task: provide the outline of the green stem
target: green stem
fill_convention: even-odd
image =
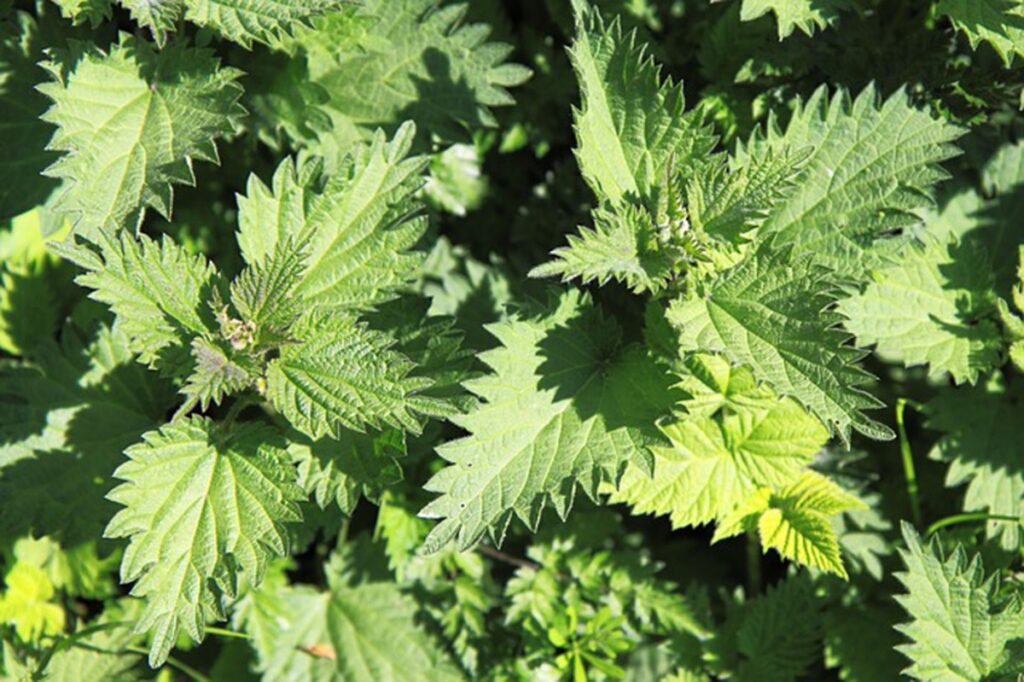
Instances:
[[[920,528],[922,524],[922,516],[918,484],[911,446],[906,430],[904,416],[906,405],[920,411],[922,404],[905,398],[899,398],[896,403],[895,411],[901,456],[906,482],[906,486],[911,509],[911,514],[914,525]]]
[[[991,521],[1014,523],[1024,525],[1024,518],[1014,516],[993,514],[981,512],[972,512],[953,515],[944,518],[937,521],[929,526],[926,532],[926,536],[930,536],[939,530],[945,527],[956,524],[980,521],[986,522]]]
[[[224,628],[205,626],[205,632],[209,634],[231,638],[243,639],[247,640],[252,638],[246,633],[240,632]]]
[[[197,670],[189,666],[183,662],[173,657],[168,656],[166,660],[166,664],[171,667],[176,669],[188,677],[196,682],[212,682],[212,680]],[[123,652],[137,653],[143,655],[148,655],[149,652],[147,648],[136,646],[125,646]]]
[[[762,577],[761,552],[760,543],[757,534],[752,531],[748,531],[746,538],[746,558],[747,580],[747,587],[751,597],[760,594],[762,590]]]
[[[133,622],[119,621],[98,624],[84,628],[70,635],[64,636],[59,636],[40,661],[36,673],[40,674],[45,671],[52,657],[67,647],[74,646],[81,639],[101,631],[131,626]]]
[[[226,433],[230,431],[235,421],[243,410],[254,402],[251,397],[247,395],[243,395],[234,401],[224,419],[223,423],[223,427]]]

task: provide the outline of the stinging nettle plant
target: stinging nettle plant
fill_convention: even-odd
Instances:
[[[1005,680],[1024,673],[1024,616],[1019,578],[1024,520],[1024,432],[1019,372],[1024,371],[1024,240],[1015,234],[1024,206],[1021,8],[1016,1],[803,0],[490,1],[22,0],[0,4],[0,130],[10,150],[0,162],[0,633],[4,679],[171,679],[362,680],[800,680]]]

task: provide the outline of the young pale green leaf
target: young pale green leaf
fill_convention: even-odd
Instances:
[[[0,595],[0,620],[6,624],[13,624],[18,637],[27,642],[37,642],[44,635],[57,635],[64,629],[65,615],[63,608],[54,601],[55,593],[54,588],[45,571],[35,566],[19,562],[14,564],[4,577],[5,588]]]
[[[182,630],[196,641],[202,641],[207,621],[222,617],[219,594],[233,595],[240,572],[254,586],[259,583],[269,557],[288,553],[284,523],[302,519],[296,502],[303,497],[285,451],[276,444],[281,438],[273,428],[255,424],[235,424],[228,432],[206,418],[192,417],[145,434],[144,441],[126,450],[128,460],[114,474],[125,482],[110,492],[110,499],[125,507],[111,520],[105,536],[130,539],[122,560],[121,575],[123,582],[135,582],[131,595],[145,598],[145,605],[134,631],[151,633],[150,665],[163,664]]]
[[[341,310],[365,310],[394,297],[396,289],[412,279],[423,255],[410,251],[426,228],[426,219],[417,215],[421,207],[412,195],[422,186],[426,158],[409,156],[415,127],[406,124],[389,143],[381,132],[367,145],[358,145],[346,158],[341,168],[320,186],[317,167],[309,163],[298,166],[290,159],[284,161],[276,170],[271,191],[254,175],[250,178],[246,196],[239,198],[239,245],[249,266],[262,265],[286,241],[300,246],[305,256],[305,267],[293,290],[313,307]]]
[[[890,361],[900,361],[909,366],[927,364],[932,378],[950,373],[955,383],[976,382],[980,374],[998,365],[1003,347],[1002,335],[995,322],[995,302],[994,279],[989,258],[975,243],[955,239],[943,241],[927,236],[924,246],[910,245],[895,263],[875,273],[873,280],[864,290],[840,301],[838,309],[845,319],[844,326],[855,335],[859,346],[875,345],[880,356]]]
[[[851,0],[742,0],[741,11],[741,20],[746,21],[756,20],[770,12],[774,13],[777,20],[779,40],[782,40],[791,34],[795,27],[808,35],[812,35],[818,29],[824,29],[837,22],[842,10],[850,9]]]
[[[1024,435],[1024,411],[1019,389],[1005,389],[997,375],[991,378],[983,385],[942,390],[927,406],[928,427],[944,434],[930,453],[931,458],[950,463],[945,480],[948,487],[967,486],[962,504],[964,511],[985,511],[994,514],[1024,518],[1024,468],[1020,463],[1020,444]],[[1018,551],[1024,538],[1019,524],[990,522],[986,526],[986,536],[998,539],[1006,551]]]
[[[879,407],[881,403],[859,388],[872,378],[855,364],[865,353],[845,344],[848,335],[835,327],[842,318],[827,308],[833,303],[835,287],[829,274],[806,258],[793,260],[787,252],[763,247],[710,285],[705,295],[693,295],[673,301],[667,317],[679,331],[681,351],[706,350],[723,353],[734,362],[749,366],[758,380],[768,382],[780,395],[795,397],[847,443],[851,428],[869,437],[883,440],[893,438],[890,428],[865,416],[864,410]]]
[[[144,235],[135,238],[128,233],[114,234],[105,230],[95,233],[95,242],[81,239],[54,246],[57,252],[86,271],[77,277],[76,282],[93,290],[90,297],[109,306],[116,318],[116,328],[128,335],[133,350],[139,354],[139,360],[173,374],[188,366],[192,339],[215,330],[215,322],[210,306],[219,283],[219,276],[214,266],[201,255],[193,255],[167,237],[158,242]]]
[[[734,162],[742,166],[765,152],[765,146],[779,151],[813,149],[792,191],[774,207],[760,232],[775,235],[781,245],[792,245],[794,256],[809,255],[834,270],[854,278],[863,278],[866,270],[884,264],[880,257],[904,243],[901,239],[885,238],[920,221],[912,212],[930,203],[929,192],[934,184],[948,176],[938,164],[960,153],[953,143],[963,132],[960,128],[912,106],[907,92],[900,90],[879,105],[876,89],[870,85],[853,100],[841,89],[830,98],[824,86],[796,108],[784,133],[772,121],[765,136],[756,135],[738,149]]]
[[[750,370],[744,367],[733,367],[721,356],[696,355],[687,362],[692,370],[679,385],[693,396],[681,405],[689,413],[662,427],[672,447],[654,447],[654,476],[650,477],[631,466],[609,501],[630,503],[634,514],[668,514],[674,527],[700,525],[725,518],[737,505],[762,486],[782,486],[796,479],[828,439],[828,430],[793,399],[781,398],[767,385],[757,385]]]
[[[847,578],[848,574],[843,564],[839,542],[829,517],[848,510],[864,508],[864,504],[824,476],[812,471],[806,471],[799,479],[776,490],[763,488],[752,495],[721,521],[712,542],[747,531],[757,530],[764,550],[775,549],[782,557]]]
[[[1024,3],[1019,0],[940,0],[935,8],[937,12],[948,17],[955,27],[966,35],[971,45],[975,50],[984,41],[989,43],[1000,56],[1008,69],[1012,66],[1015,58],[1024,57]]]
[[[1024,670],[1024,610],[1019,597],[1001,598],[997,575],[986,576],[979,556],[969,557],[960,544],[947,556],[937,537],[926,544],[909,524],[903,523],[903,535],[908,549],[899,550],[908,570],[895,574],[908,592],[896,598],[913,620],[896,627],[912,641],[897,648],[912,661],[902,673],[916,680],[971,681],[1012,679]]]
[[[443,4],[438,0],[363,0],[358,6],[314,21],[312,29],[298,31],[293,46],[306,54],[310,79],[330,95],[324,108],[331,118],[332,130],[320,136],[318,151],[331,162],[344,155],[354,142],[369,139],[377,129],[394,130],[402,121],[414,120],[420,132],[419,147],[426,147],[429,134],[447,142],[468,141],[467,129],[497,125],[491,108],[514,103],[507,89],[521,84],[530,77],[530,69],[506,61],[512,46],[488,41],[489,26],[464,22],[468,4]]]
[[[242,72],[221,66],[210,51],[174,44],[158,52],[148,42],[123,34],[106,53],[93,46],[77,42],[45,64],[55,79],[38,88],[54,102],[42,119],[58,127],[48,147],[65,154],[46,170],[47,175],[64,180],[66,187],[56,206],[72,216],[78,229],[91,233],[98,228],[137,230],[148,207],[169,218],[173,201],[173,183],[194,185],[193,159],[218,162],[215,140],[233,131],[236,120],[245,112],[238,103],[242,91],[236,80]]]
[[[424,543],[424,551],[435,552],[454,539],[462,550],[473,546],[487,534],[499,543],[513,515],[535,529],[545,506],[550,503],[563,519],[569,511],[578,487],[593,497],[602,481],[616,481],[629,461],[649,472],[650,466],[648,447],[663,441],[654,422],[669,411],[676,398],[668,374],[640,348],[621,345],[619,328],[580,293],[569,290],[544,314],[497,323],[488,328],[503,345],[479,356],[493,371],[490,375],[468,381],[464,386],[483,401],[474,411],[450,420],[471,435],[442,445],[438,453],[453,464],[434,475],[425,488],[442,494],[421,511],[421,516],[442,519]]]
[[[71,271],[48,251],[42,229],[47,217],[42,210],[36,209],[16,217],[6,226],[0,227],[0,349],[16,356],[31,356],[40,345],[53,336],[63,315],[61,305]]]
[[[653,207],[659,186],[679,168],[684,169],[705,158],[715,144],[715,138],[699,113],[686,113],[682,87],[660,75],[660,68],[637,40],[636,32],[625,34],[618,18],[607,24],[596,10],[585,9],[578,12],[577,35],[570,52],[582,96],[581,106],[574,113],[577,142],[576,153],[582,174],[598,197],[617,205],[627,198]]]
[[[231,303],[240,320],[251,326],[254,346],[261,347],[278,344],[288,339],[288,330],[301,313],[300,299],[296,291],[305,269],[305,251],[290,238],[279,241],[271,255],[257,264],[246,267],[233,281],[230,288]]]
[[[297,342],[282,347],[279,357],[269,363],[266,374],[266,394],[269,401],[299,430],[315,439],[325,435],[337,435],[344,429],[362,430],[368,427],[377,428],[383,425],[419,432],[420,426],[410,397],[431,384],[429,379],[408,375],[414,366],[409,359],[392,349],[395,340],[382,333],[366,328],[365,324],[350,316],[330,316],[309,312],[290,329]]]

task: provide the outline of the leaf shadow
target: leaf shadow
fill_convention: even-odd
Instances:
[[[456,80],[453,76],[451,59],[435,46],[424,51],[421,59],[426,74],[410,76],[416,90],[416,96],[398,112],[397,121],[411,120],[417,122],[417,143],[422,148],[429,144],[428,135],[439,135],[446,142],[468,142],[470,138],[469,130],[486,126],[492,122],[482,105],[478,103],[476,94],[465,79]]]
[[[582,422],[598,416],[608,431],[623,428],[636,428],[656,434],[655,423],[682,399],[682,392],[674,386],[670,374],[640,347],[634,344],[624,344],[621,329],[594,305],[582,305],[567,320],[547,330],[537,344],[541,362],[537,370],[537,389],[541,391],[551,390],[555,401],[570,401],[572,410]]]

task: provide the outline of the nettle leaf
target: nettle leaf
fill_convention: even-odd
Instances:
[[[235,613],[235,625],[242,627],[249,633],[259,656],[259,669],[267,680],[298,682],[314,681],[377,682],[461,680],[463,676],[429,633],[416,624],[418,605],[392,582],[374,582],[355,585],[335,585],[330,592],[322,592],[308,585],[288,583],[283,571],[274,571],[259,588],[246,593]]]
[[[273,346],[290,341],[290,329],[301,314],[300,300],[295,290],[300,282],[305,269],[305,251],[290,238],[277,243],[273,254],[255,265],[247,266],[233,281],[230,288],[230,299],[232,308],[251,330],[252,344],[258,347]]]
[[[884,440],[895,437],[888,427],[867,417],[863,411],[881,406],[880,402],[859,388],[873,378],[856,364],[865,353],[846,344],[847,334],[835,327],[842,318],[828,307],[833,304],[835,288],[831,275],[806,258],[793,260],[787,252],[763,247],[712,283],[705,294],[675,299],[668,312],[669,321],[679,330],[681,351],[703,350],[724,353],[731,361],[749,366],[758,380],[767,382],[781,395],[795,397],[842,439],[848,443],[851,428],[869,437]]]
[[[312,655],[321,653],[329,641],[327,632],[326,611],[330,595],[308,585],[290,585],[282,567],[272,566],[258,588],[247,590],[233,610],[233,626],[248,633],[257,657],[256,671],[262,673],[263,679],[284,682],[335,682],[334,663],[326,656]]]
[[[434,418],[447,418],[465,411],[475,405],[475,399],[462,389],[462,382],[475,374],[475,354],[462,346],[462,333],[457,330],[451,318],[437,315],[427,316],[432,303],[427,299],[406,295],[382,305],[365,316],[371,328],[385,333],[397,341],[395,348],[415,363],[410,376],[426,378],[431,382],[405,398],[416,412]]]
[[[239,245],[247,262],[254,267],[263,263],[287,240],[301,248],[305,258],[303,272],[293,290],[310,305],[329,310],[364,310],[394,298],[396,290],[412,279],[424,256],[411,250],[426,229],[426,218],[419,214],[421,207],[413,195],[422,187],[426,158],[408,156],[416,129],[410,124],[402,126],[390,142],[379,132],[370,144],[357,146],[328,180],[320,186],[317,166],[308,164],[298,166],[290,159],[284,161],[275,171],[272,190],[254,176],[250,178],[246,196],[239,196]]]
[[[215,140],[232,132],[236,122],[244,112],[238,103],[243,89],[235,82],[242,72],[221,66],[211,51],[173,44],[158,52],[148,43],[123,33],[108,52],[78,41],[45,65],[55,80],[38,88],[54,102],[42,119],[57,126],[48,148],[65,153],[45,173],[65,181],[66,187],[55,206],[73,216],[78,229],[91,232],[99,228],[137,230],[148,207],[169,218],[172,210],[174,184],[194,185],[193,158],[218,163]]]
[[[936,12],[949,18],[955,27],[966,35],[973,49],[977,49],[982,41],[988,42],[1000,56],[1007,67],[1012,67],[1015,57],[1024,57],[1024,4],[1019,0],[940,0],[936,6]]]
[[[174,374],[189,366],[193,338],[214,331],[216,325],[210,305],[220,284],[220,278],[214,266],[204,256],[192,254],[166,236],[158,242],[144,235],[134,237],[128,233],[113,234],[103,229],[94,235],[95,242],[80,237],[55,247],[59,254],[75,263],[86,272],[76,278],[77,283],[93,290],[89,297],[108,305],[116,317],[115,327],[129,336],[132,349],[138,353],[140,361]]]
[[[617,204],[627,199],[638,200],[651,208],[656,197],[656,190],[672,166],[686,168],[703,159],[716,143],[711,128],[704,127],[701,113],[686,113],[682,86],[661,77],[660,69],[633,32],[625,34],[617,17],[607,24],[596,10],[578,12],[577,35],[570,52],[582,96],[581,106],[574,111],[577,146],[575,150],[582,174],[599,199]]]
[[[385,425],[420,432],[420,425],[408,397],[431,384],[429,379],[409,376],[414,365],[406,357],[392,350],[395,341],[386,335],[367,328],[365,324],[350,316],[309,313],[298,320],[291,330],[297,342],[283,347],[278,358],[269,363],[266,375],[266,392],[268,400],[297,428],[313,438],[338,434],[342,428],[361,430],[368,426],[375,428]]]
[[[59,8],[61,16],[72,21],[76,25],[88,22],[93,28],[111,16],[111,0],[52,0]]]
[[[274,428],[245,422],[223,430],[208,419],[192,416],[143,435],[143,441],[125,451],[129,461],[119,467],[114,476],[126,481],[109,493],[110,499],[124,507],[109,523],[105,535],[112,538],[131,538],[122,560],[121,577],[124,582],[136,582],[131,595],[145,598],[145,605],[134,631],[151,633],[150,665],[162,665],[182,629],[195,641],[202,641],[207,621],[223,617],[219,595],[233,596],[240,573],[251,584],[259,584],[269,557],[288,553],[285,523],[302,519],[296,502],[304,497],[295,482],[295,472]]]
[[[405,445],[403,433],[392,428],[381,432],[360,433],[345,430],[335,438],[324,437],[314,441],[296,434],[288,448],[298,469],[298,483],[323,510],[334,503],[345,515],[351,515],[361,497],[366,496],[375,502],[386,487],[402,480],[403,474],[397,458],[405,454]]]
[[[186,10],[185,18],[201,26],[211,28],[223,36],[248,48],[255,42],[273,45],[290,35],[299,27],[309,25],[312,19],[339,9],[348,4],[348,0],[304,0],[300,2],[280,2],[272,0],[183,0]]]
[[[28,535],[52,535],[68,548],[98,537],[117,508],[103,498],[113,485],[113,473],[123,458],[124,449],[164,420],[174,398],[173,389],[135,361],[124,333],[101,326],[90,335],[69,324],[61,334],[60,345],[47,339],[35,350],[32,364],[0,363],[0,498],[0,534],[9,541]]]
[[[773,149],[769,147],[759,150],[758,156],[746,158],[743,164],[720,163],[688,179],[686,186],[687,214],[691,227],[710,237],[732,244],[741,244],[751,240],[753,234],[771,214],[773,208],[787,197],[800,174],[809,150]]]
[[[980,386],[944,389],[927,405],[928,427],[944,434],[935,445],[929,457],[950,463],[945,480],[948,487],[967,486],[962,504],[964,511],[986,511],[992,514],[1024,517],[1024,468],[1020,456],[1020,445],[1024,432],[1024,405],[1018,389],[1005,389],[996,375]],[[1024,539],[1019,524],[991,522],[986,523],[986,536],[999,539],[1001,544],[1007,551],[1017,551]]]
[[[139,25],[149,30],[158,46],[165,47],[167,35],[175,30],[185,5],[185,0],[118,0],[119,4],[129,11],[131,18]]]
[[[467,129],[497,125],[491,108],[514,103],[507,90],[529,79],[530,69],[505,61],[513,48],[502,43],[486,42],[491,29],[483,24],[463,24],[467,4],[442,4],[437,0],[366,0],[357,7],[313,21],[314,29],[299,31],[293,46],[306,54],[310,80],[320,86],[330,95],[324,109],[330,116],[333,130],[321,136],[319,150],[329,161],[341,157],[354,142],[371,138],[377,129],[394,130],[402,121],[413,120],[420,130],[419,146],[426,146],[428,134],[448,142],[467,141]]]
[[[661,427],[672,447],[654,447],[654,476],[650,477],[635,467],[629,468],[609,501],[630,503],[634,514],[668,514],[674,527],[694,526],[724,519],[734,508],[762,486],[781,486],[795,480],[829,438],[828,430],[793,399],[781,398],[766,384],[758,385],[747,367],[733,367],[721,356],[696,354],[687,360],[688,373],[679,386],[692,396],[680,405],[687,413]]]
[[[725,624],[716,634],[711,647],[723,649],[727,672],[739,680],[780,682],[798,679],[806,675],[820,654],[822,636],[820,603],[815,595],[813,582],[803,577],[790,577],[768,588],[763,594],[735,607]]]
[[[418,605],[409,597],[403,594],[394,583],[379,582],[332,589],[327,608],[327,628],[336,659],[336,672],[340,680],[355,682],[432,682],[463,680],[464,676],[427,632],[415,624]]]
[[[793,189],[773,210],[759,232],[774,235],[780,246],[792,245],[794,256],[809,255],[839,273],[855,278],[863,278],[866,270],[883,264],[882,256],[899,248],[907,238],[889,238],[920,221],[912,212],[929,204],[930,187],[948,176],[938,164],[960,153],[954,142],[964,130],[911,106],[907,92],[900,90],[879,105],[876,88],[869,86],[854,99],[842,89],[830,97],[823,86],[797,108],[783,133],[771,119],[766,136],[757,135],[737,149],[735,163],[742,165],[765,153],[765,146],[778,151],[813,149]]]
[[[859,346],[875,345],[880,356],[891,361],[900,361],[909,366],[927,364],[932,378],[948,373],[956,383],[975,382],[980,374],[994,368],[1000,361],[1003,345],[1002,335],[995,322],[995,280],[988,255],[973,242],[954,239],[941,240],[926,236],[924,246],[913,245],[906,249],[895,263],[875,273],[874,279],[863,291],[841,301],[837,310],[845,317],[844,326],[855,335]]]
[[[58,184],[40,173],[58,157],[56,153],[45,148],[53,132],[53,128],[40,118],[48,107],[48,99],[35,89],[46,77],[46,72],[37,65],[43,58],[44,40],[36,18],[25,12],[18,12],[8,20],[0,21],[0,133],[5,141],[5,150],[0,162],[0,220],[10,219],[41,204]]]
[[[467,389],[483,401],[474,411],[450,419],[471,435],[445,444],[437,452],[452,465],[436,474],[425,487],[442,495],[421,510],[421,517],[444,519],[430,532],[423,549],[433,553],[454,539],[461,550],[471,547],[488,535],[500,542],[513,515],[535,529],[545,506],[550,503],[563,519],[568,513],[578,487],[593,498],[602,481],[615,482],[629,461],[649,472],[651,456],[647,447],[663,442],[654,422],[669,411],[676,398],[669,376],[647,353],[635,346],[623,346],[618,325],[603,316],[584,295],[569,290],[546,311],[534,317],[519,317],[487,327],[503,345],[479,356],[493,373],[464,383]]]
[[[902,674],[921,680],[957,680],[1008,679],[1024,670],[1024,608],[1018,596],[1005,597],[1001,594],[998,575],[986,575],[979,556],[969,557],[960,544],[947,555],[937,537],[925,544],[909,524],[903,523],[902,528],[907,548],[899,550],[908,570],[895,574],[908,592],[896,598],[912,619],[896,628],[912,641],[897,648],[912,661]]]
[[[680,251],[664,247],[658,241],[658,231],[649,213],[640,207],[624,206],[615,211],[597,209],[592,214],[595,226],[592,230],[581,225],[578,235],[567,235],[568,245],[552,251],[553,260],[536,267],[528,274],[532,277],[560,276],[564,283],[577,278],[584,284],[596,281],[602,285],[613,279],[623,283],[636,293],[657,292],[665,287],[675,272]]]
[[[188,413],[198,404],[204,412],[211,403],[219,405],[225,396],[242,391],[256,381],[256,367],[251,363],[241,362],[232,357],[229,351],[217,343],[201,337],[192,340],[192,352],[193,368],[180,392],[186,396],[186,400],[176,412],[175,418]]]
[[[277,47],[292,35],[299,26],[309,26],[312,19],[344,7],[349,0],[305,0],[301,2],[277,2],[270,0],[118,0],[119,4],[128,10],[133,20],[150,31],[156,43],[161,47],[165,46],[168,34],[174,32],[183,16],[199,26],[208,28],[248,49],[255,42]],[[109,17],[109,0],[83,0],[89,2],[104,2]],[[84,2],[81,0],[59,0],[63,2]]]
[[[781,556],[805,565],[849,578],[842,560],[839,542],[829,517],[848,510],[866,508],[861,501],[824,476],[808,470],[794,482],[778,489],[762,488],[743,502],[727,517],[721,521],[712,542],[744,532],[757,530],[764,552],[774,548]]]
[[[743,21],[755,20],[770,12],[774,13],[777,20],[779,40],[785,39],[796,27],[808,35],[813,35],[816,29],[824,29],[836,23],[842,11],[850,8],[852,0],[742,0],[740,15]]]
[[[136,678],[141,657],[127,648],[133,645],[138,646],[139,635],[133,634],[129,623],[116,623],[117,616],[123,616],[126,609],[123,600],[110,607],[95,621],[88,625],[82,625],[73,635],[81,646],[63,648],[56,652],[45,669],[45,679],[55,682],[73,682],[77,680],[106,680],[116,682],[127,682]],[[95,631],[86,634],[85,629],[95,627]]]

